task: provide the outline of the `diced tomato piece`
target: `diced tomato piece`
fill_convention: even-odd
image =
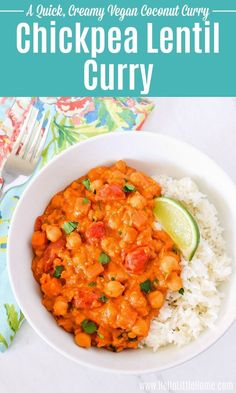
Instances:
[[[119,311],[117,315],[116,322],[116,327],[129,330],[130,329],[131,329],[135,322],[137,318],[138,313],[132,308],[128,301],[124,300],[121,300],[119,306]]]
[[[89,280],[93,279],[104,271],[104,269],[101,263],[97,262],[94,263],[94,264],[87,267],[86,270],[86,275]]]
[[[56,278],[52,277],[48,274],[43,274],[40,280],[42,290],[45,294],[46,295],[50,297],[57,296],[59,295],[62,289],[62,285],[60,281]]]
[[[148,219],[146,213],[142,211],[136,211],[132,216],[132,223],[138,230],[142,230],[146,225],[148,221]]]
[[[102,239],[105,235],[105,227],[103,222],[95,222],[87,229],[86,234],[87,238],[92,241],[94,241]]]
[[[122,187],[116,184],[107,184],[98,190],[98,191],[95,198],[98,201],[118,200],[122,200],[125,199],[125,194],[122,189]]]
[[[76,215],[79,217],[84,216],[86,216],[90,208],[91,204],[90,200],[88,200],[88,198],[86,203],[84,203],[85,198],[83,197],[77,197],[75,203],[74,207]]]
[[[58,241],[51,243],[50,244],[46,249],[42,257],[43,263],[44,261],[44,271],[47,272],[52,268],[53,264],[53,260],[57,257],[59,252],[65,245],[65,239],[61,238]]]
[[[145,268],[150,256],[150,251],[148,247],[139,247],[134,250],[128,253],[125,259],[125,266],[126,270],[136,274],[142,273]]]
[[[44,216],[42,215],[40,216],[38,216],[35,221],[34,229],[35,231],[39,231],[41,230],[41,226],[42,226],[44,220]]]
[[[37,231],[36,230],[33,234],[32,239],[32,246],[34,249],[41,248],[46,245],[47,241],[46,235],[45,232]]]
[[[77,308],[87,308],[92,306],[94,302],[98,300],[99,296],[98,294],[93,291],[86,289],[79,289],[73,299],[74,306]]]

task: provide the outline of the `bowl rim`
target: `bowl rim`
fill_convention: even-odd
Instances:
[[[18,297],[14,282],[14,274],[10,260],[11,241],[15,218],[20,208],[25,195],[30,187],[40,175],[42,177],[49,167],[58,160],[62,160],[70,151],[75,150],[86,144],[93,142],[94,144],[97,139],[103,139],[112,138],[118,135],[125,137],[125,135],[134,138],[141,134],[145,136],[160,139],[181,145],[186,148],[191,150],[206,160],[207,159],[228,182],[234,188],[236,196],[236,186],[231,178],[213,159],[191,144],[171,136],[160,133],[156,133],[152,131],[146,131],[145,129],[137,132],[129,132],[119,131],[98,135],[75,144],[61,152],[57,155],[39,171],[36,175],[29,179],[28,183],[19,200],[12,216],[8,236],[7,259],[7,268],[10,284],[15,298],[27,321],[36,333],[51,347],[68,359],[72,360],[81,365],[96,370],[115,374],[132,375],[137,375],[164,371],[183,364],[193,359],[210,348],[225,335],[236,319],[236,308],[234,314],[228,322],[227,326],[220,329],[218,334],[205,348],[201,348],[192,355],[185,355],[180,360],[170,361],[168,365],[147,368],[143,370],[137,369],[128,370],[122,369],[113,369],[93,364],[76,357],[63,350],[47,337],[34,322],[22,303],[20,298]],[[155,357],[155,352],[152,353]],[[138,352],[142,350],[139,348]]]

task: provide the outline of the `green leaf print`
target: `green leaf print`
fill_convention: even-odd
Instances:
[[[13,333],[10,337],[10,342],[12,342],[24,319],[24,316],[22,312],[20,310],[20,316],[18,313],[14,305],[12,304],[4,304],[5,310],[6,310],[7,320],[8,325],[12,331]],[[9,347],[8,343],[5,337],[1,334],[0,335],[0,344],[3,344],[6,349]]]
[[[123,109],[123,110],[120,114],[119,112],[119,117],[126,121],[130,127],[134,125],[135,123],[135,114],[131,111],[128,109]]]
[[[2,334],[0,334],[0,343],[1,343],[5,346],[6,350],[8,348],[8,344],[6,340]]]
[[[112,117],[110,112],[106,105],[105,101],[99,101],[98,106],[98,117],[100,120],[97,126],[100,127],[101,120],[105,118],[106,120],[106,126],[107,126],[109,131],[113,131],[117,126]]]
[[[23,313],[22,312],[21,310],[20,312],[19,325],[20,326],[24,320],[25,318]]]
[[[21,311],[19,316],[17,311],[16,310],[14,305],[8,304],[4,304],[7,316],[7,321],[9,326],[14,333],[15,334],[18,330],[21,324],[24,319],[23,313]]]
[[[65,147],[65,141],[64,134],[59,128],[58,132],[59,136],[57,141],[58,143],[59,150],[63,150]]]
[[[54,126],[56,126],[58,130],[58,136],[59,134],[58,140],[58,144],[59,150],[63,150],[70,145],[72,145],[78,141],[79,137],[78,131],[75,129],[77,128],[67,125],[60,123],[59,125],[54,118]]]

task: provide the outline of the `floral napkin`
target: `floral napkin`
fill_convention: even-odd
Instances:
[[[64,97],[26,98],[0,98],[0,185],[1,183],[1,170],[7,157],[10,153],[23,122],[32,104],[39,109],[38,121],[44,111],[50,112],[52,117],[50,129],[43,153],[36,172],[56,155],[73,144],[99,134],[119,130],[127,131],[140,129],[153,108],[153,104],[147,99],[143,98],[111,97],[106,98],[88,97]],[[11,217],[14,209],[20,196],[27,184],[24,184],[9,191],[0,205],[0,352],[5,351],[13,340],[24,318],[15,300],[10,287],[6,265],[7,235]]]

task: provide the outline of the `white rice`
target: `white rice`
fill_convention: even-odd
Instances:
[[[220,225],[216,209],[199,190],[196,184],[188,177],[177,180],[171,178],[167,176],[162,175],[154,179],[162,186],[164,195],[177,199],[183,202],[196,219],[199,226],[201,237],[200,244],[196,253],[191,262],[181,259],[182,272],[181,275],[183,281],[184,295],[174,292],[169,291],[164,305],[161,309],[158,316],[152,322],[149,334],[145,340],[143,340],[143,344],[156,350],[161,347],[170,344],[181,346],[197,338],[203,330],[213,326],[216,320],[218,315],[223,294],[218,287],[221,283],[229,278],[231,271],[231,262],[226,253],[225,242],[222,235],[223,230]]]

